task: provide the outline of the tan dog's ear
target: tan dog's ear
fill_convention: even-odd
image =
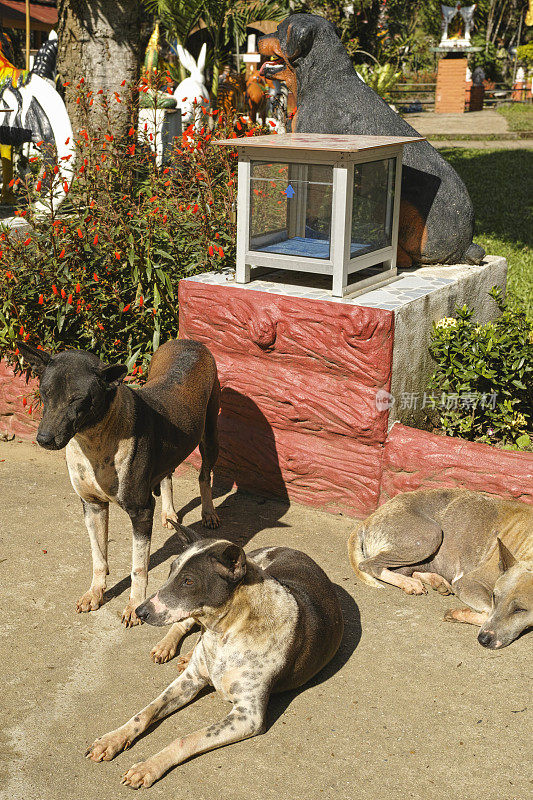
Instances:
[[[501,572],[505,572],[517,563],[517,559],[513,555],[502,542],[500,538],[497,538],[499,550],[499,567]]]

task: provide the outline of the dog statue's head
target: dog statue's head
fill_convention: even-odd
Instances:
[[[517,638],[526,629],[533,627],[533,565],[517,560],[498,538],[499,554],[500,558],[499,563],[500,574],[494,586],[492,600],[492,610],[489,617],[481,627],[478,640],[483,646],[492,649],[499,649],[507,646]]]
[[[246,556],[241,547],[226,540],[200,537],[192,530],[170,520],[177,532],[179,542],[183,549],[182,553],[173,561],[168,579],[158,591],[136,608],[135,613],[142,620],[152,625],[161,626],[181,621],[190,617],[200,620],[207,616],[212,617],[226,607],[234,591],[246,575]]]
[[[336,38],[334,26],[327,20],[319,16],[308,14],[293,14],[280,23],[276,31],[262,37],[258,41],[258,49],[261,55],[272,59],[263,63],[260,72],[265,78],[283,80],[296,97],[296,70],[303,63],[310,52],[317,38],[325,35],[329,40],[332,35]]]
[[[36,439],[37,443],[46,449],[56,450],[64,448],[75,434],[99,422],[106,413],[119,385],[127,373],[127,368],[122,365],[106,365],[94,354],[76,350],[65,351],[54,355],[20,341],[16,343],[20,352],[40,380],[40,394],[43,405],[43,412]]]

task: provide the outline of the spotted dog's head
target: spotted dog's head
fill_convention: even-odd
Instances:
[[[36,439],[38,444],[46,449],[57,450],[65,447],[73,436],[77,433],[101,420],[106,413],[114,397],[118,386],[128,372],[124,365],[106,365],[94,354],[76,350],[70,350],[53,355],[20,341],[17,344],[20,352],[40,380],[40,394],[43,405],[43,412]]]
[[[246,574],[246,556],[241,547],[226,540],[198,537],[195,532],[170,520],[176,529],[183,551],[172,563],[168,579],[158,591],[136,608],[135,613],[141,620],[156,626],[163,626],[192,617],[197,619],[214,610],[224,607],[239,584]]]
[[[308,14],[293,14],[282,22],[274,33],[263,36],[258,41],[258,49],[261,55],[270,59],[263,64],[259,73],[268,79],[276,79],[284,81],[296,97],[297,93],[297,70],[303,63],[313,47],[316,39],[323,33],[331,34],[334,30],[333,24],[321,17]]]

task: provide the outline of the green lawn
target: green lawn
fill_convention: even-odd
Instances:
[[[533,194],[533,151],[524,149],[516,150],[492,150],[460,148],[444,148],[439,150],[454,167],[466,183],[474,205],[476,221],[475,241],[484,247],[488,254],[504,256],[508,262],[508,292],[510,299],[524,306],[529,316],[533,318],[533,253],[531,249],[533,238],[532,202]]]
[[[506,118],[510,131],[533,132],[533,103],[517,103],[499,106],[496,110]]]

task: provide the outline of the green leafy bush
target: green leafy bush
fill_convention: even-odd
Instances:
[[[391,93],[402,76],[401,71],[397,71],[392,63],[388,63],[383,65],[375,65],[371,67],[366,64],[357,65],[356,69],[362,77],[365,82],[371,88],[381,97],[386,100],[390,101],[391,97]]]
[[[120,136],[112,128],[111,103],[129,101],[125,95],[108,100],[102,93],[87,92],[80,81],[80,101],[89,116],[98,102],[103,122],[96,131],[88,125],[77,133],[75,160],[64,203],[54,211],[52,200],[62,182],[57,162],[35,157],[25,180],[18,179],[17,192],[27,195],[30,205],[22,212],[32,225],[23,231],[4,228],[0,238],[0,357],[11,353],[19,336],[52,352],[68,347],[92,350],[104,360],[124,362],[135,375],[142,374],[154,349],[164,340],[179,336],[177,289],[180,278],[207,270],[217,270],[234,263],[236,229],[234,208],[236,193],[236,154],[231,148],[212,146],[212,138],[237,135],[217,122],[217,115],[204,113],[205,126],[196,132],[189,126],[165,167],[158,166],[152,148],[139,144],[133,111],[130,133]],[[48,202],[48,211],[37,215],[31,202],[38,197]],[[149,90],[143,83],[132,92]]]
[[[500,291],[495,287],[491,292],[502,313],[498,320],[481,326],[473,320],[474,310],[465,306],[456,310],[457,318],[444,318],[434,325],[430,348],[431,354],[437,363],[429,388],[437,402],[435,412],[437,424],[446,434],[458,436],[473,441],[492,443],[523,449],[530,449],[533,438],[533,326],[522,311],[511,308],[502,300]]]

